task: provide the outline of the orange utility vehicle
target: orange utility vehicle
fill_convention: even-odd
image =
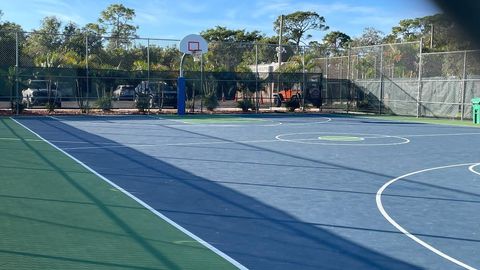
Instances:
[[[311,103],[314,107],[320,107],[322,104],[321,90],[322,88],[322,78],[321,74],[317,76],[313,76],[306,82],[305,93],[305,102]],[[280,107],[284,103],[290,100],[296,100],[301,101],[303,97],[302,94],[301,86],[299,83],[295,83],[292,88],[280,90],[274,93],[273,94],[273,106]]]
[[[280,107],[282,104],[283,103],[290,100],[296,100],[300,101],[301,97],[301,90],[285,89],[273,94],[274,101],[274,105],[278,107]]]

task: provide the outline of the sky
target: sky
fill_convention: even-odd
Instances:
[[[398,24],[400,20],[432,15],[441,11],[428,0],[268,0],[178,0],[174,1],[170,0],[94,0],[0,0],[0,10],[4,13],[2,20],[14,22],[21,25],[26,32],[39,27],[42,19],[47,16],[55,16],[64,22],[73,22],[80,26],[97,21],[102,10],[115,3],[120,3],[127,7],[135,10],[136,16],[133,23],[139,27],[137,34],[141,37],[173,39],[180,39],[189,34],[198,34],[202,31],[219,26],[223,26],[229,29],[244,29],[248,31],[258,30],[268,36],[274,36],[273,23],[279,15],[292,13],[296,11],[313,11],[325,17],[326,24],[331,28],[327,31],[318,31],[308,32],[313,36],[311,40],[321,41],[324,35],[330,31],[341,31],[353,37],[359,37],[365,27],[373,27],[387,34],[391,32],[392,27]]]

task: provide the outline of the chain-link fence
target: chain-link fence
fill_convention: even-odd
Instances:
[[[0,107],[18,109],[19,105],[29,108],[61,107],[87,111],[92,108],[133,108],[141,106],[154,109],[176,108],[176,87],[181,54],[178,49],[179,40],[133,38],[128,40],[101,36],[90,33],[86,35],[52,35],[36,32],[32,33],[2,33],[0,58],[0,98],[3,102]],[[294,98],[299,105],[311,104],[315,106],[320,106],[320,85],[322,77],[303,68],[302,47],[286,46],[279,48],[274,44],[210,42],[208,52],[197,62],[191,57],[186,58],[183,67],[187,81],[187,109],[202,111],[209,101],[216,100],[215,107],[233,108],[246,103],[252,109],[276,108]],[[140,100],[143,93],[149,96],[147,104]],[[284,57],[283,65],[279,68],[278,62],[279,54]],[[292,64],[287,60],[296,60]]]
[[[326,79],[324,83],[324,94],[326,101],[323,107],[330,108],[338,108],[378,113],[409,114],[416,111],[418,83],[419,43],[411,43],[391,44],[350,48],[342,52],[340,56],[330,56],[316,59]]]
[[[319,107],[323,109],[349,110],[419,116],[471,118],[471,98],[480,96],[480,52],[470,51],[439,53],[421,53],[421,42],[378,45],[343,49],[314,46],[302,46],[250,43],[211,42],[207,53],[199,61],[187,56],[183,66],[187,83],[187,109],[199,111],[213,107],[222,108],[249,107],[254,110],[259,109],[275,110],[284,104],[300,106],[304,108]],[[86,110],[93,108],[133,108],[141,106],[155,109],[176,108],[176,86],[181,55],[178,49],[179,40],[134,38],[128,40],[101,36],[91,33],[84,35],[50,35],[37,33],[22,33],[0,32],[0,108],[23,107],[44,108],[53,104],[58,107]],[[148,103],[141,101],[142,94],[148,94]]]
[[[18,61],[17,56],[18,38],[15,32],[0,32],[0,107],[10,107],[12,101],[15,96],[15,87],[16,69],[15,67]]]
[[[343,56],[331,57],[325,57],[318,60],[325,76],[326,92],[332,87],[348,109],[370,112],[425,117],[471,118],[471,98],[480,96],[480,51],[469,51],[434,53],[421,53],[420,49],[422,45],[420,42],[388,44],[347,49]],[[349,88],[348,92],[341,90]],[[342,93],[349,93],[349,95],[342,95]],[[329,105],[328,101],[325,105]]]

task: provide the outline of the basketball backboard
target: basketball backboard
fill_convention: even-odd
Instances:
[[[183,38],[180,43],[180,51],[187,54],[203,54],[207,52],[208,50],[208,44],[204,38],[199,35],[194,34],[190,34]]]

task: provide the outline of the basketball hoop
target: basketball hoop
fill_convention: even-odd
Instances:
[[[185,37],[184,37],[180,43],[180,51],[186,54],[189,54],[193,56],[194,62],[199,62],[202,58],[202,54],[208,52],[208,44],[204,38],[198,35],[196,35],[192,34]]]

